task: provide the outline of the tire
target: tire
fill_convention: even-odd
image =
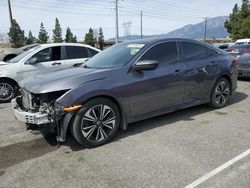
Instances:
[[[211,95],[209,105],[212,107],[217,109],[225,107],[228,103],[231,93],[231,86],[228,80],[228,79],[221,77],[223,78],[218,79],[215,84],[211,93]]]
[[[89,101],[85,103],[82,107],[76,114],[74,117],[71,129],[72,134],[78,143],[88,148],[92,148],[95,147],[100,146],[109,142],[115,136],[120,125],[120,114],[117,106],[113,102],[108,99],[104,98],[97,98]]]
[[[8,80],[0,80],[0,103],[4,103],[9,102],[15,97],[15,90],[16,84],[15,84],[12,82]]]

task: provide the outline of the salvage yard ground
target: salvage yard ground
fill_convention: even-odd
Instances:
[[[65,144],[57,148],[54,136],[45,132],[41,134],[34,135],[29,132],[25,131],[25,125],[15,120],[9,104],[0,104],[0,187],[127,187],[184,187],[199,182],[198,187],[239,188],[249,188],[250,182],[250,155],[246,153],[250,148],[250,80],[240,80],[238,84],[238,88],[231,98],[229,106],[219,110],[214,110],[204,105],[180,111],[132,124],[127,131],[120,131],[115,140],[108,144],[94,149],[85,149],[78,145],[72,138]],[[211,176],[218,167],[217,173]]]

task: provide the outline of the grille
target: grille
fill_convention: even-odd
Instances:
[[[26,110],[31,109],[31,95],[28,91],[24,90],[23,89],[22,96],[22,104],[23,106]]]
[[[29,123],[34,124],[35,122],[35,118],[32,116],[26,115],[25,117],[26,123]]]

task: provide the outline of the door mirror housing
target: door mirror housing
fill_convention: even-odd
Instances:
[[[31,59],[27,60],[25,64],[28,64],[33,65],[37,63],[38,58],[36,57],[32,57]]]
[[[145,71],[156,70],[154,69],[158,68],[159,64],[159,62],[155,60],[141,60],[143,61],[139,61],[134,64],[132,69],[135,71]]]

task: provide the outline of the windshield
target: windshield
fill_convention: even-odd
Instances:
[[[84,67],[91,68],[117,68],[127,64],[143,47],[146,44],[138,43],[120,43],[122,44],[118,44],[111,47],[98,54],[92,58],[87,62],[84,65]]]
[[[23,53],[8,61],[10,63],[17,63],[18,62],[25,57],[31,53],[35,50],[41,47],[39,46],[34,47],[32,48],[27,51],[26,51]]]

